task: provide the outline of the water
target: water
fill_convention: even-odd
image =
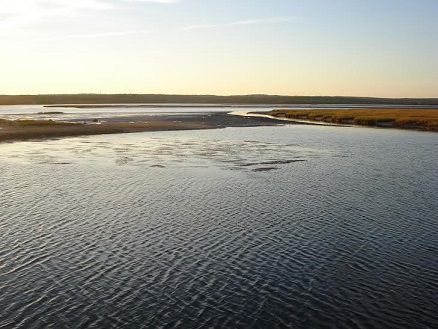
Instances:
[[[21,119],[40,120],[70,121],[85,120],[91,120],[97,118],[104,120],[106,119],[125,118],[141,116],[161,116],[166,115],[189,114],[191,115],[202,114],[206,112],[221,112],[232,111],[235,107],[228,107],[219,105],[206,107],[194,106],[187,105],[182,107],[177,105],[172,106],[154,105],[145,105],[142,107],[128,104],[120,107],[108,106],[109,107],[87,108],[57,107],[45,107],[41,105],[0,106],[0,119],[15,120]],[[268,111],[273,109],[273,107],[257,107],[243,107],[249,110],[264,110]]]
[[[232,112],[240,109],[247,112],[256,111],[270,111],[277,108],[304,109],[317,109],[365,108],[375,107],[394,108],[404,108],[408,106],[382,105],[357,105],[353,104],[349,105],[313,105],[309,104],[295,105],[280,105],[276,106],[270,105],[215,105],[203,106],[186,104],[182,105],[177,104],[171,105],[147,104],[143,105],[125,104],[120,107],[108,106],[109,107],[87,108],[55,107],[45,107],[41,105],[22,105],[0,106],[0,119],[15,120],[21,119],[36,120],[74,121],[82,120],[89,121],[98,117],[102,121],[117,118],[125,118],[141,116],[155,116],[183,114],[197,115],[207,112]],[[427,108],[436,109],[436,106],[417,106],[419,108]],[[415,106],[409,106],[409,108],[414,108]]]
[[[433,133],[363,128],[284,126],[195,131],[143,133],[72,138],[68,139],[0,144],[0,328],[403,328],[436,328],[438,324],[438,203],[438,135]]]

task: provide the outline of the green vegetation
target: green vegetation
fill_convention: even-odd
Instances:
[[[169,104],[173,103],[186,104],[244,104],[251,105],[274,104],[387,104],[410,105],[438,105],[438,98],[422,99],[397,99],[381,98],[355,97],[297,96],[257,95],[217,96],[211,95],[174,95],[152,94],[61,94],[57,95],[0,95],[0,105],[28,105],[73,104],[139,104],[143,103],[162,104]]]
[[[438,131],[438,109],[353,109],[321,110],[317,109],[313,110],[296,110],[280,109],[270,112],[269,114],[276,117],[283,117],[287,118],[341,124],[350,124],[383,127],[389,127],[409,129],[416,129],[432,131]]]

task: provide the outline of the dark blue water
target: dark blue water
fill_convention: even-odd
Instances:
[[[436,328],[438,324],[438,134],[406,131],[331,127],[287,126],[283,127],[232,128],[222,130],[146,133],[76,138],[39,142],[0,144],[0,328],[355,328]]]

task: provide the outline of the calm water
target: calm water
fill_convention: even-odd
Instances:
[[[438,328],[438,134],[393,130],[300,126],[231,128],[221,130],[147,133],[73,138],[61,140],[0,144],[0,328],[354,328]]]
[[[316,108],[321,109],[361,108],[378,107],[379,105],[312,105],[284,105],[274,106],[270,105],[250,106],[238,105],[232,106],[228,105],[214,105],[206,107],[184,105],[183,107],[177,104],[170,106],[156,105],[150,104],[145,107],[136,107],[127,103],[128,107],[111,107],[89,108],[48,107],[40,105],[26,105],[0,106],[0,119],[5,119],[12,120],[23,119],[60,120],[64,121],[75,120],[89,120],[98,118],[103,120],[113,118],[142,116],[146,115],[150,116],[161,115],[189,114],[193,115],[200,114],[207,112],[230,112],[242,109],[246,111],[269,111],[274,109],[287,107],[293,109],[312,109]],[[405,106],[385,105],[380,106],[387,108],[402,108]],[[435,106],[422,106],[421,108],[438,108]]]
[[[234,107],[214,106],[206,107],[192,106],[177,107],[177,105],[168,107],[149,105],[146,107],[135,107],[128,105],[130,107],[110,107],[88,108],[49,107],[45,107],[41,105],[20,105],[18,106],[0,106],[0,119],[16,120],[20,119],[63,120],[61,121],[78,120],[90,120],[95,118],[104,119],[127,117],[167,115],[184,114],[192,114],[190,115],[202,114],[206,112],[222,112],[233,111],[233,109],[242,108],[238,106]],[[248,111],[255,110],[264,110],[269,111],[275,107],[242,107]]]

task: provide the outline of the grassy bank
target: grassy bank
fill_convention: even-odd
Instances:
[[[433,131],[438,131],[438,109],[361,109],[321,110],[317,109],[313,110],[299,110],[279,109],[268,113],[275,117],[323,122],[341,124],[348,124],[369,126],[378,127],[384,127]]]

